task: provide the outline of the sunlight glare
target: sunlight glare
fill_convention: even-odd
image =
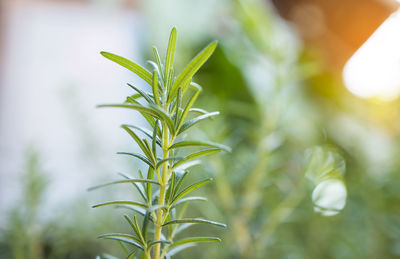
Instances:
[[[364,98],[370,98],[375,97],[384,100],[392,100],[397,98],[400,94],[400,8],[386,20],[372,35],[348,61],[343,70],[343,79],[347,89],[355,95]]]

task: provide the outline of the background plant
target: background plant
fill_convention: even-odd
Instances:
[[[228,147],[212,142],[196,140],[186,140],[185,135],[186,131],[198,123],[219,114],[216,112],[208,112],[202,109],[192,107],[201,91],[201,86],[191,81],[194,75],[212,54],[217,46],[217,42],[212,42],[190,61],[180,74],[175,77],[173,66],[177,34],[174,27],[171,32],[166,53],[165,64],[162,64],[160,56],[157,49],[153,47],[155,62],[149,61],[153,68],[152,73],[135,63],[122,57],[106,52],[100,53],[105,57],[132,71],[148,83],[151,92],[140,89],[132,85],[128,84],[136,93],[128,97],[124,103],[118,104],[101,105],[100,107],[115,107],[136,110],[144,117],[151,129],[125,124],[121,127],[132,137],[143,153],[120,152],[120,154],[131,156],[140,160],[146,164],[148,168],[144,175],[140,169],[136,178],[120,173],[123,179],[91,188],[92,189],[117,184],[132,183],[140,195],[142,201],[114,201],[98,204],[93,208],[111,205],[117,205],[134,211],[133,219],[127,215],[123,216],[132,230],[132,234],[120,233],[102,234],[100,238],[117,240],[128,258],[133,258],[139,250],[142,258],[159,258],[170,257],[181,250],[201,242],[220,242],[219,238],[198,236],[176,240],[176,236],[184,229],[194,224],[209,224],[225,228],[224,224],[200,218],[188,218],[184,217],[189,201],[205,201],[203,197],[189,197],[188,194],[211,181],[211,179],[205,179],[191,184],[185,187],[184,181],[188,173],[188,168],[199,163],[198,158],[224,150],[229,151]],[[199,148],[203,149],[190,152],[184,150],[194,150]],[[143,134],[144,138],[139,137],[138,133]],[[138,215],[142,216],[140,224]],[[124,245],[129,245],[136,249]]]
[[[93,217],[87,213],[88,202],[85,200],[75,200],[70,203],[66,203],[60,200],[59,208],[49,213],[44,207],[46,199],[50,192],[49,187],[52,180],[48,170],[43,169],[43,159],[42,155],[36,148],[31,146],[26,150],[26,163],[24,172],[21,176],[20,181],[23,185],[21,194],[14,207],[5,213],[8,222],[7,226],[0,228],[0,258],[11,258],[15,259],[30,258],[34,259],[55,258],[63,259],[94,258],[100,249],[109,252],[114,251],[112,247],[107,247],[92,239],[99,229],[104,230],[119,224],[114,220],[110,220],[109,212],[96,217],[96,221],[93,223]],[[90,223],[91,227],[87,227]],[[73,251],[70,247],[74,247]]]
[[[343,183],[344,163],[340,149],[329,147],[320,130],[319,120],[302,82],[317,72],[317,64],[301,60],[299,44],[295,36],[281,19],[266,5],[260,1],[236,1],[232,6],[232,12],[236,21],[231,29],[232,37],[225,37],[220,51],[216,53],[202,79],[206,81],[209,95],[203,101],[210,105],[211,100],[223,108],[223,121],[217,125],[219,136],[228,140],[233,149],[230,157],[216,157],[212,159],[212,172],[216,173],[217,193],[219,199],[215,200],[215,206],[210,206],[204,215],[223,214],[231,227],[224,240],[230,249],[215,252],[212,256],[227,258],[273,258],[292,253],[301,256],[304,252],[294,244],[288,251],[286,243],[279,240],[296,240],[296,234],[286,226],[305,219],[298,214],[314,214],[312,191],[320,183],[318,179],[324,174],[330,179],[334,179],[335,172],[341,171],[339,178]],[[212,132],[216,129],[208,127],[202,130]],[[221,91],[216,85],[224,85],[225,89]],[[313,154],[314,160],[312,164],[309,154]]]
[[[337,76],[327,72],[314,50],[302,45],[292,28],[275,13],[272,6],[262,1],[235,1],[230,4],[231,26],[225,32],[221,46],[199,78],[205,82],[207,96],[199,101],[222,108],[221,118],[218,122],[219,137],[226,140],[233,150],[229,158],[213,157],[210,172],[215,172],[217,189],[207,191],[219,196],[215,205],[201,211],[205,215],[223,215],[231,227],[223,239],[228,249],[221,251],[210,248],[210,256],[221,258],[373,258],[372,254],[394,259],[398,242],[397,237],[399,222],[394,213],[397,209],[387,206],[400,197],[392,188],[398,183],[397,166],[386,167],[392,160],[381,163],[375,174],[370,174],[373,158],[361,154],[367,150],[366,143],[375,141],[382,144],[389,133],[383,124],[372,119],[367,107],[371,107],[371,103],[358,100],[347,93]],[[346,207],[334,216],[328,217],[317,211],[312,194],[320,177],[327,173],[331,179],[339,179],[346,184],[347,192]],[[259,177],[255,184],[249,185],[251,174]],[[252,197],[253,204],[245,203],[247,197]],[[224,85],[227,89],[221,90],[217,85]],[[209,127],[202,130],[212,132],[213,128]],[[367,233],[377,233],[366,238]],[[384,109],[380,104],[375,110]],[[236,163],[227,163],[225,158]]]

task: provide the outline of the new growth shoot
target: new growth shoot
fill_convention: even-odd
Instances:
[[[202,89],[199,85],[191,81],[194,75],[212,54],[217,46],[217,42],[212,42],[190,61],[180,74],[176,75],[173,67],[177,34],[175,27],[170,35],[165,61],[163,64],[158,50],[153,47],[155,62],[149,62],[152,66],[152,72],[137,64],[125,58],[106,52],[100,52],[104,57],[130,70],[144,80],[148,85],[148,90],[144,91],[130,84],[135,93],[127,97],[125,103],[101,105],[98,107],[108,107],[129,109],[140,113],[148,123],[148,129],[134,125],[121,125],[123,129],[129,134],[140,149],[141,153],[123,152],[119,153],[130,156],[146,164],[147,172],[137,171],[138,177],[133,177],[127,174],[119,174],[122,178],[116,181],[90,188],[95,189],[111,185],[132,184],[140,195],[140,200],[109,201],[92,207],[98,207],[114,205],[128,209],[132,211],[131,215],[125,215],[124,218],[131,229],[130,233],[118,233],[102,234],[99,238],[110,239],[118,241],[126,254],[126,258],[169,258],[183,249],[201,242],[220,242],[218,237],[202,237],[198,236],[176,239],[183,229],[194,224],[207,224],[226,228],[224,224],[200,218],[186,218],[184,214],[189,202],[207,200],[203,197],[188,196],[193,192],[213,179],[204,179],[198,182],[186,183],[185,179],[191,166],[199,163],[198,158],[225,150],[229,151],[228,147],[213,142],[185,139],[184,134],[193,127],[211,117],[218,115],[218,112],[208,112],[202,109],[192,108]],[[196,151],[188,153],[187,149]]]

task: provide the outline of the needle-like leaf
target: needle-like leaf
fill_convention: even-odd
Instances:
[[[144,98],[149,104],[154,104],[154,101],[152,99],[151,94],[144,91],[136,87],[131,84],[128,83],[127,85],[129,86],[137,92],[138,92],[138,94]]]
[[[153,133],[149,130],[145,128],[133,125],[124,124],[120,126],[125,126],[127,127],[136,129],[140,131],[148,137],[153,141]],[[161,146],[161,140],[157,137],[156,136],[156,141],[159,146]]]
[[[155,165],[153,164],[151,160],[150,160],[146,157],[138,153],[128,152],[117,152],[117,154],[127,155],[135,157],[141,160],[147,164],[151,167],[155,168],[154,167]]]
[[[185,203],[183,202],[194,201],[207,201],[207,199],[203,197],[185,197],[187,198],[183,198],[176,202],[175,202],[173,206],[170,207],[173,208],[180,204]]]
[[[99,204],[92,206],[92,208],[103,207],[101,206],[118,205],[131,205],[138,206],[143,208],[147,208],[148,207],[144,204],[139,202],[129,201],[113,201],[111,202],[107,202]]]
[[[166,226],[172,224],[182,224],[186,223],[203,224],[209,224],[221,227],[226,227],[226,224],[221,223],[204,219],[198,218],[188,218],[186,219],[178,219],[169,221],[163,224],[163,226]]]
[[[105,107],[124,108],[136,110],[140,112],[142,112],[152,116],[166,123],[171,133],[175,133],[175,130],[173,122],[169,116],[163,111],[155,106],[152,106],[146,107],[139,104],[110,104],[106,105],[99,105],[100,108]]]
[[[146,197],[142,183],[138,182],[132,182],[133,186],[137,189],[139,193],[146,202],[147,202],[147,197]],[[135,179],[126,174],[119,172],[118,174],[126,179]]]
[[[89,191],[100,188],[107,186],[116,184],[129,183],[140,182],[144,183],[159,184],[158,182],[152,181],[145,179],[126,179],[128,180],[123,180],[115,181],[108,183],[100,185],[95,186],[88,189]]]
[[[143,247],[140,243],[140,240],[134,236],[132,235],[120,233],[111,233],[109,234],[105,234],[98,236],[98,238],[111,239],[121,241],[135,246],[141,249],[143,249]]]
[[[215,41],[211,43],[206,47],[195,57],[194,57],[181,73],[179,75],[173,84],[169,95],[168,97],[168,101],[169,103],[176,94],[179,87],[183,88],[183,92],[185,92],[185,88],[190,82],[193,76],[208,59],[212,54],[217,46],[217,42]]]
[[[149,244],[148,247],[149,248],[150,248],[156,244],[158,243],[165,244],[172,244],[172,242],[168,240],[157,240],[159,241],[154,241]]]
[[[128,69],[133,72],[144,80],[150,85],[152,84],[152,78],[151,73],[144,68],[137,64],[127,59],[117,55],[107,52],[100,52],[103,56],[112,61]]]
[[[202,146],[207,146],[221,149],[222,150],[229,152],[231,151],[231,148],[227,146],[221,144],[205,141],[182,141],[175,143],[169,147],[169,149],[173,149],[185,147]]]
[[[156,105],[161,106],[159,95],[158,81],[157,72],[158,71],[153,71],[153,75],[152,88],[154,99],[155,104],[158,104]]]
[[[134,251],[130,254],[129,255],[127,258],[128,259],[133,259],[135,254],[136,254],[136,251]]]
[[[203,120],[204,120],[213,116],[219,115],[219,112],[212,112],[210,113],[204,114],[194,118],[184,123],[179,129],[178,134],[180,134],[191,127]]]
[[[184,163],[185,163],[191,160],[204,156],[216,153],[221,151],[221,149],[219,148],[212,148],[208,149],[202,150],[201,151],[191,154],[182,159],[173,165],[172,168],[176,168]]]
[[[157,162],[156,167],[156,168],[160,168],[163,163],[170,161],[182,160],[184,158],[182,157],[167,157],[169,158],[162,159]]]
[[[159,73],[161,77],[161,80],[160,81],[162,82],[164,78],[163,69],[163,64],[161,63],[161,59],[158,51],[156,47],[153,47],[153,53],[157,63],[159,70],[160,73]]]
[[[200,92],[198,89],[192,96],[188,102],[180,118],[179,117],[179,122],[177,128],[179,130],[184,122],[190,110],[190,109],[196,100]]]
[[[169,86],[172,78],[173,64],[175,51],[177,35],[176,28],[174,27],[171,32],[170,36],[167,50],[165,66],[166,84],[165,84],[168,89]]]
[[[139,146],[140,148],[146,156],[149,161],[153,164],[154,164],[154,157],[150,148],[145,145],[145,144],[130,128],[125,125],[120,126],[126,131],[128,132],[128,133],[135,141]]]
[[[208,183],[212,181],[212,179],[208,178],[210,179],[207,179],[203,180],[191,185],[185,189],[175,196],[170,205],[171,206],[182,198],[190,193],[195,190]]]

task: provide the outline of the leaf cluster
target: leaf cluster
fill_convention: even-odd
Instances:
[[[199,164],[199,158],[219,152],[223,150],[230,151],[229,147],[208,141],[190,140],[185,139],[184,133],[197,124],[219,114],[192,107],[202,89],[198,84],[192,82],[192,78],[212,54],[217,46],[217,42],[212,42],[207,46],[188,63],[181,73],[175,76],[173,66],[177,34],[174,27],[171,32],[164,64],[162,63],[158,50],[153,48],[155,62],[149,61],[152,68],[151,72],[145,68],[123,57],[107,52],[100,52],[104,57],[126,68],[136,74],[148,84],[148,90],[143,90],[133,85],[128,84],[134,91],[123,103],[102,105],[98,107],[113,107],[133,110],[141,114],[147,121],[149,128],[125,124],[121,126],[139,147],[142,152],[120,152],[119,154],[128,155],[141,161],[147,165],[147,171],[145,175],[138,169],[138,177],[133,177],[127,174],[120,173],[122,179],[90,188],[90,190],[112,185],[132,184],[140,195],[140,200],[122,200],[106,202],[92,206],[95,208],[114,205],[133,211],[133,217],[127,215],[123,216],[131,229],[131,233],[115,233],[103,234],[98,238],[117,240],[128,258],[169,258],[181,250],[201,242],[219,242],[220,238],[212,237],[192,237],[175,240],[176,235],[185,229],[195,224],[208,224],[225,228],[225,224],[199,218],[185,218],[184,216],[188,203],[192,201],[206,201],[204,197],[188,196],[194,191],[213,179],[206,179],[189,184],[183,184],[191,166]],[[195,151],[187,153],[188,148]]]

